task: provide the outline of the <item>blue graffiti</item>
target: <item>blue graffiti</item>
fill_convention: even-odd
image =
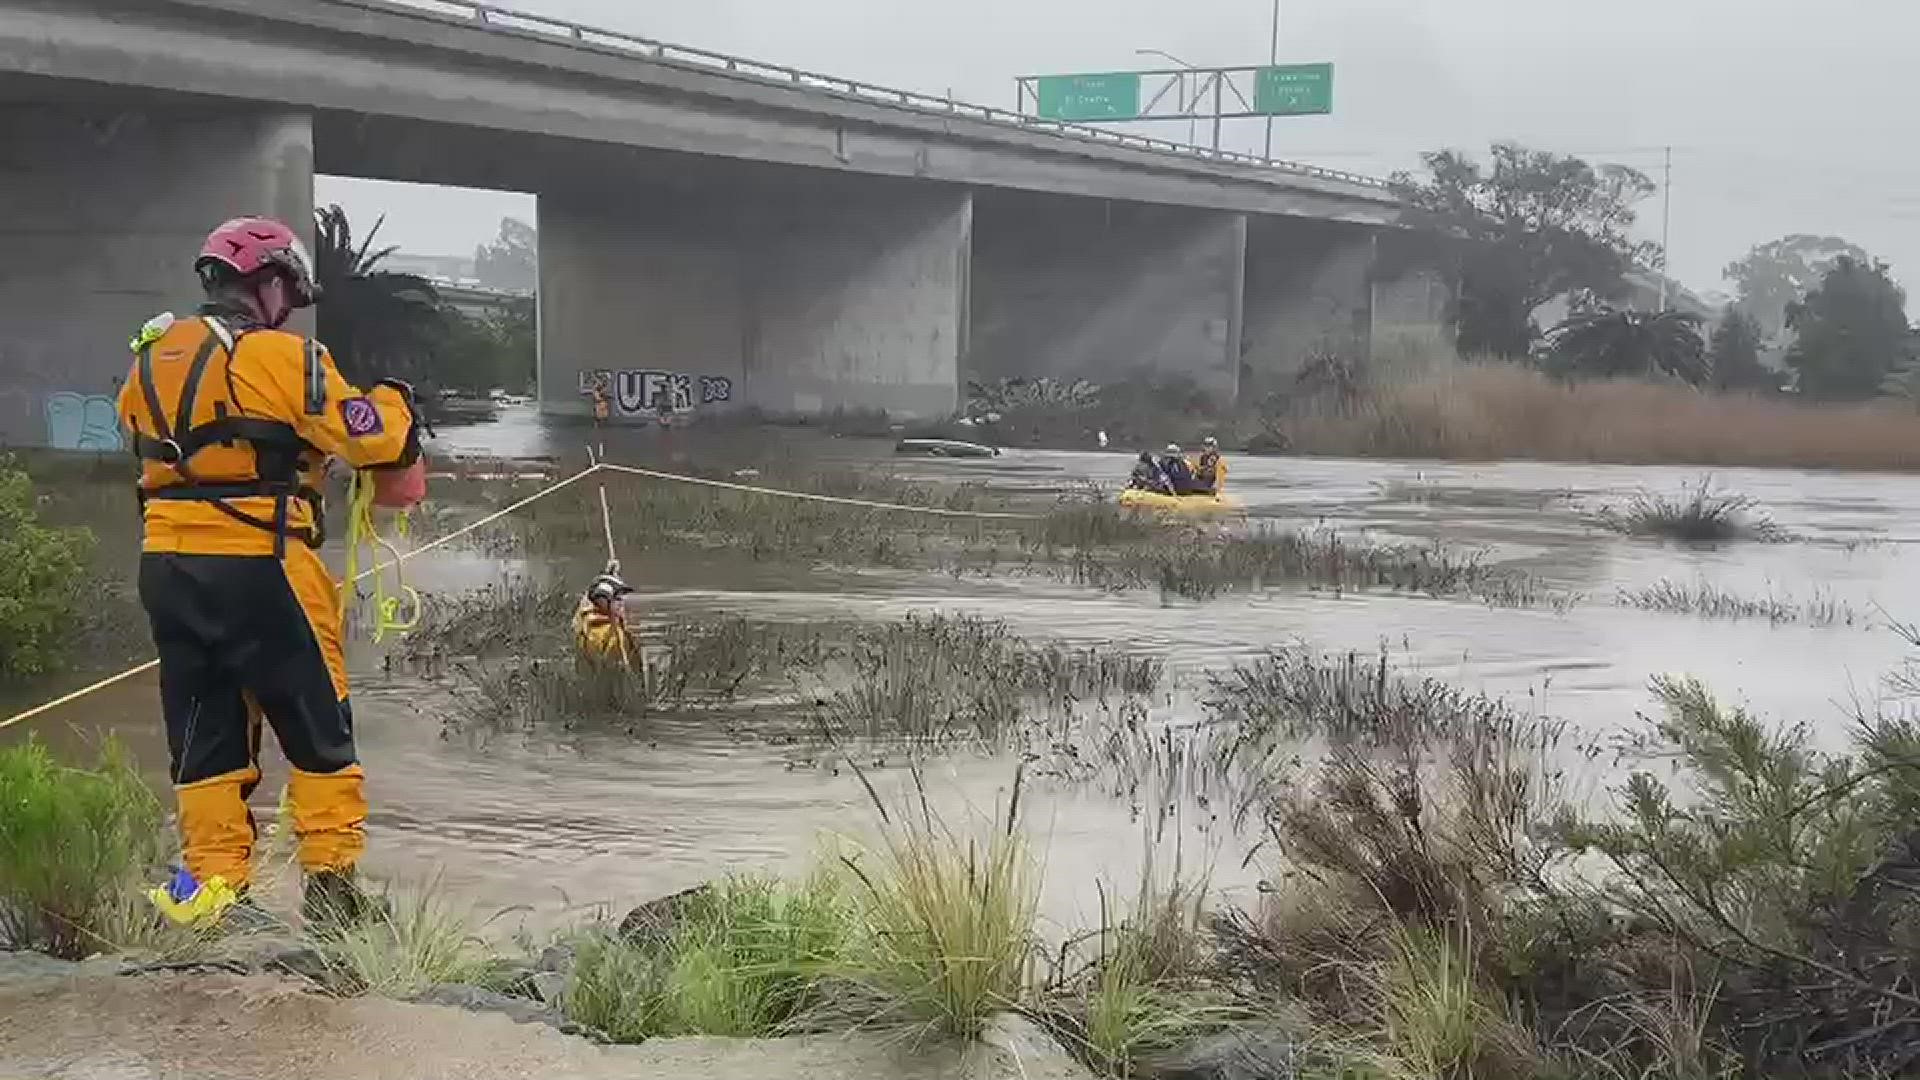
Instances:
[[[730,379],[722,376],[700,376],[701,402],[704,404],[730,402],[732,395],[732,383]]]
[[[105,395],[85,395],[70,391],[60,391],[48,395],[45,401],[48,445],[54,449],[89,451],[116,451],[124,448],[115,401]]]

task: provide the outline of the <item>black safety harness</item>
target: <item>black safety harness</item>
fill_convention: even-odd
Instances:
[[[226,352],[228,399],[238,406],[230,367],[244,339],[213,314],[201,316],[208,333],[191,362],[171,424],[161,403],[154,376],[151,341],[138,352],[138,381],[156,432],[152,438],[135,428],[132,447],[139,458],[164,464],[182,477],[183,483],[137,489],[142,509],[148,500],[205,501],[233,520],[273,533],[275,558],[284,557],[287,537],[294,537],[315,549],[325,541],[323,493],[300,481],[300,455],[317,451],[286,421],[229,414],[226,402],[216,402],[214,419],[194,427],[191,422],[200,386],[217,348]],[[237,441],[247,442],[255,452],[255,479],[239,481],[202,481],[187,465],[197,452],[215,444],[231,445]],[[310,339],[305,343],[304,404],[307,415],[323,415],[326,403],[325,371],[320,344]],[[232,505],[230,499],[268,496],[275,500],[272,519],[259,518]],[[292,526],[287,511],[293,497],[310,504],[312,525]]]

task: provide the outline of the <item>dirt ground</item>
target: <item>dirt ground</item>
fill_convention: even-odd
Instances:
[[[1068,1080],[1086,1075],[1055,1046],[1013,1025],[968,1048],[877,1033],[773,1040],[669,1039],[628,1047],[602,1047],[540,1025],[516,1023],[502,1015],[375,999],[340,999],[309,993],[275,976],[170,973],[124,976],[94,965],[68,967],[0,963],[0,1080],[266,1080],[283,1077],[305,1080],[597,1080],[655,1078],[662,1080]]]

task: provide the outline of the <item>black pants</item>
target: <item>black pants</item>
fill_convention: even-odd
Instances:
[[[257,763],[261,719],[271,726],[293,769],[288,791],[303,866],[310,871],[350,869],[364,848],[363,774],[357,765],[339,634],[338,593],[323,563],[305,546],[293,546],[284,560],[268,556],[143,554],[139,585],[160,662],[160,684],[187,869],[203,881],[218,875],[237,888],[249,880],[255,831],[246,800],[261,777]]]
[[[139,586],[161,665],[161,688],[174,783],[186,784],[244,768],[254,763],[257,737],[251,730],[249,696],[269,723],[292,766],[313,773],[332,773],[355,763],[350,707],[341,699],[311,623],[281,561],[270,556],[150,554],[142,555]]]

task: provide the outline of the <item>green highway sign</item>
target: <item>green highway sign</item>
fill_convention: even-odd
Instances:
[[[1332,110],[1333,65],[1328,63],[1269,66],[1259,69],[1256,75],[1254,110],[1258,114],[1274,116],[1331,114]]]
[[[1038,77],[1036,90],[1038,115],[1045,119],[1068,121],[1108,121],[1133,119],[1139,115],[1140,77],[1137,73],[1105,73]]]

